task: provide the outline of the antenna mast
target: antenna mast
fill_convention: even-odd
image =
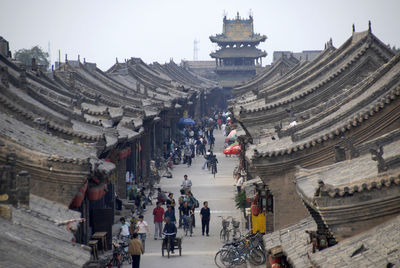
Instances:
[[[193,57],[193,61],[197,61],[198,59],[198,52],[199,50],[198,45],[200,41],[196,39],[194,41]]]

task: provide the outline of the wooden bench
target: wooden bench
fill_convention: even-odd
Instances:
[[[98,260],[98,240],[90,240],[89,243],[88,243],[91,248],[91,252],[94,260]]]
[[[107,232],[97,232],[92,235],[92,239],[101,240],[102,250],[103,254],[106,249],[107,251]]]

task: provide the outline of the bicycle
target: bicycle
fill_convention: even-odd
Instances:
[[[233,267],[244,264],[247,260],[251,263],[255,265],[261,265],[265,263],[266,259],[264,251],[264,247],[262,243],[262,235],[258,233],[254,235],[249,235],[240,240],[232,243],[228,243],[223,246],[216,254],[214,260],[215,264],[219,267]]]
[[[170,257],[170,252],[174,250],[172,249],[179,249],[179,256],[181,256],[182,246],[182,239],[180,238],[173,238],[173,236],[177,233],[163,233],[166,239],[163,240],[162,247],[162,256],[164,256],[164,249],[165,251],[166,249],[168,258]]]
[[[225,242],[229,241],[229,231],[230,233],[229,227],[230,223],[228,219],[230,218],[230,216],[225,219],[223,216],[218,216],[222,218],[222,228],[220,232],[220,240],[225,243]]]
[[[215,179],[215,176],[217,172],[217,165],[216,161],[213,161],[211,164],[211,171]]]
[[[128,262],[128,264],[131,264],[132,262],[131,256],[128,252],[128,245],[127,241],[123,241],[121,242],[116,239],[116,237],[113,237],[113,257],[111,262],[113,266],[117,266],[119,268],[122,266],[124,262]]]
[[[230,229],[230,232],[233,232],[232,237],[232,239],[237,240],[235,239],[240,239],[241,237],[241,233],[239,227],[240,229],[240,222],[235,220],[233,217],[231,222],[233,227],[234,228]]]

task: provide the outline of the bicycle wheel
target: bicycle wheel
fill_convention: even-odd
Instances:
[[[128,264],[132,264],[132,260],[131,255],[127,253],[126,259],[128,263]]]
[[[228,250],[226,249],[221,249],[221,250],[217,252],[214,258],[214,261],[217,267],[221,268],[228,267],[233,267],[232,263],[229,261],[229,257]]]
[[[261,265],[265,263],[266,259],[264,252],[256,248],[254,248],[250,251],[249,256],[249,262],[255,265]]]
[[[225,267],[229,268],[234,267],[238,264],[239,264],[241,258],[240,257],[237,251],[233,248],[227,248],[229,249],[220,250],[222,251],[220,255],[220,261],[224,266]]]

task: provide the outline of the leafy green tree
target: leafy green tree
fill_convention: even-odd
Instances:
[[[15,52],[14,57],[15,55],[15,59],[26,65],[30,66],[32,62],[32,58],[36,58],[36,64],[45,66],[47,70],[48,69],[50,64],[49,58],[49,54],[48,53],[43,51],[39,46],[35,46],[30,49],[21,49]]]
[[[250,227],[249,226],[248,217],[246,217],[246,213],[245,210],[247,206],[246,195],[245,191],[240,191],[242,192],[237,193],[235,197],[235,200],[236,208],[240,209],[242,211],[243,215],[246,220],[246,228]]]

